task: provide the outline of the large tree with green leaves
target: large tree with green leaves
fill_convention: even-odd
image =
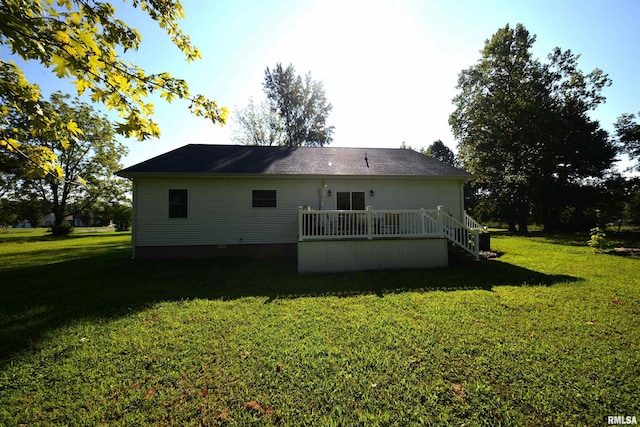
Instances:
[[[334,127],[326,124],[328,116],[332,109],[332,105],[327,101],[322,82],[314,80],[310,72],[303,77],[297,74],[291,63],[285,69],[280,62],[272,69],[266,67],[263,88],[269,102],[271,109],[281,117],[286,138],[283,145],[292,146],[322,146],[331,144]]]
[[[602,178],[615,159],[616,150],[607,133],[601,129],[598,123],[589,118],[588,112],[605,100],[600,91],[611,82],[602,71],[597,69],[585,75],[577,66],[578,55],[556,48],[548,57],[549,63],[544,63],[533,57],[532,48],[536,38],[519,23],[514,29],[508,25],[500,29],[486,42],[479,62],[460,73],[457,88],[459,92],[453,100],[456,108],[448,119],[459,144],[459,157],[465,167],[477,177],[475,184],[477,191],[491,198],[513,231],[517,224],[520,232],[526,232],[530,218],[536,218],[550,228],[555,226],[558,211],[563,207],[563,191],[575,184],[593,178]]]
[[[38,199],[47,202],[55,216],[54,232],[64,231],[63,224],[66,216],[79,212],[100,200],[111,200],[114,194],[123,193],[124,182],[114,174],[121,168],[120,159],[127,151],[123,144],[117,141],[110,121],[104,116],[100,115],[89,105],[78,100],[69,102],[69,97],[58,92],[51,95],[50,101],[41,103],[44,115],[55,111],[63,121],[73,120],[81,131],[80,135],[65,146],[60,142],[55,132],[43,133],[31,139],[23,139],[22,144],[27,147],[45,147],[57,156],[57,166],[62,170],[63,180],[54,174],[43,174],[38,167],[13,168],[14,199]],[[21,115],[15,115],[10,118],[10,124],[19,130],[29,118]],[[13,157],[15,161],[29,164],[25,159],[15,153],[3,152],[2,157]]]
[[[453,166],[457,166],[457,161],[455,153],[440,140],[436,140],[424,150],[424,154],[428,155]]]
[[[634,162],[630,168],[632,170],[640,171],[640,124],[636,119],[636,115],[632,114],[623,114],[618,119],[614,125],[615,126],[619,149],[623,152],[629,155],[630,159]],[[626,218],[640,225],[640,178],[634,178],[627,181],[628,189],[625,199],[626,207],[625,205],[624,214]],[[640,118],[640,111],[637,116]]]
[[[222,124],[226,121],[227,109],[201,95],[191,93],[186,81],[173,77],[167,72],[151,73],[132,63],[125,62],[122,54],[139,49],[142,37],[136,29],[118,17],[114,6],[107,2],[76,0],[3,0],[0,4],[0,45],[26,61],[37,61],[59,77],[71,79],[76,87],[78,94],[88,93],[93,101],[102,103],[109,109],[116,110],[124,119],[116,125],[115,131],[125,136],[141,139],[159,136],[160,130],[152,118],[154,106],[147,98],[157,93],[169,103],[177,98],[187,100],[192,113]],[[0,112],[4,118],[15,113],[26,118],[24,133],[20,138],[13,134],[6,120],[0,123],[0,149],[21,153],[44,172],[62,177],[60,169],[55,167],[55,155],[45,146],[22,146],[25,140],[33,141],[43,134],[56,133],[58,141],[65,147],[81,133],[73,117],[65,120],[54,111],[44,114],[39,87],[27,81],[21,69],[12,61],[0,60]],[[178,22],[185,14],[179,0],[131,0],[131,6],[142,10],[165,31],[172,41],[185,55],[188,62],[200,58],[200,52],[180,29]]]
[[[624,114],[619,117],[614,125],[615,126],[620,150],[625,153],[628,154],[631,159],[636,162],[632,168],[640,171],[640,123],[637,122],[634,114]],[[640,111],[637,116],[640,118]]]

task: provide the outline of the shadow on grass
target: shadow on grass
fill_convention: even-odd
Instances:
[[[575,277],[560,275],[549,275],[526,269],[497,260],[481,262],[469,267],[426,270],[375,271],[338,274],[321,274],[301,275],[296,273],[296,259],[256,260],[228,259],[209,260],[135,261],[130,259],[130,248],[116,245],[112,247],[104,245],[98,253],[83,252],[83,256],[64,259],[48,264],[47,260],[39,265],[21,266],[0,272],[0,367],[11,359],[11,354],[28,348],[47,332],[74,321],[89,318],[116,318],[144,308],[161,301],[177,301],[195,298],[229,300],[247,297],[265,297],[267,303],[279,299],[326,296],[346,297],[375,294],[382,297],[388,294],[412,291],[422,291],[476,289],[489,290],[496,286],[550,285],[581,280]]]
[[[107,231],[111,230],[102,230],[94,228],[88,228],[66,235],[53,235],[50,230],[36,229],[25,229],[25,232],[0,232],[0,244],[5,243],[11,243],[22,242],[26,243],[59,241],[63,240],[74,240],[92,237],[104,237],[108,238],[113,236]],[[130,230],[126,232],[122,232],[123,235],[130,234]]]
[[[503,230],[491,230],[492,237],[509,236],[515,236],[531,238],[554,244],[570,246],[588,247],[587,242],[590,238],[589,231],[574,232],[570,231],[551,232],[543,231],[532,231],[524,235]],[[626,247],[640,247],[640,232],[634,231],[625,231],[605,230],[606,238],[609,244],[613,246]]]

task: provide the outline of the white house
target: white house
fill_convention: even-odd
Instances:
[[[80,227],[85,226],[84,221],[83,223],[80,213],[75,213],[77,214],[67,215],[65,219],[71,226],[76,227]],[[55,221],[56,217],[54,213],[49,213],[41,220],[38,226],[41,227],[52,227],[55,225]]]
[[[132,241],[134,258],[177,258],[233,256],[297,256],[299,272],[316,272],[392,268],[421,268],[447,265],[448,244],[453,243],[478,256],[477,226],[464,212],[463,184],[472,177],[469,173],[413,151],[403,149],[282,147],[191,144],[122,170],[118,174],[133,181],[133,221]]]

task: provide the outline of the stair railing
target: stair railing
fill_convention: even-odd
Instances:
[[[466,211],[464,211],[464,220],[465,226],[469,229],[487,230],[486,229],[486,227],[482,226],[479,222],[469,215],[468,215]]]
[[[438,208],[438,222],[442,236],[446,238],[457,246],[474,256],[475,260],[479,260],[479,238],[480,228],[471,228],[444,212],[444,211],[440,205]]]

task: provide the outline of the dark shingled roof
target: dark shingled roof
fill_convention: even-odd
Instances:
[[[118,175],[131,178],[136,176],[178,174],[185,174],[290,175],[389,176],[417,176],[454,177],[462,179],[469,179],[471,174],[435,159],[407,149],[368,148],[308,147],[286,147],[190,144],[119,171]]]

